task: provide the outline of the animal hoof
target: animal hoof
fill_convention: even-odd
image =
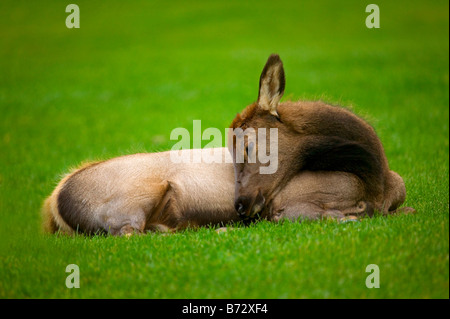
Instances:
[[[340,218],[339,221],[341,223],[355,222],[359,222],[359,219],[355,216],[345,216],[347,217]]]
[[[418,212],[413,208],[411,207],[402,207],[398,209],[397,209],[396,213],[409,214],[414,214]]]
[[[137,230],[130,225],[125,225],[120,229],[119,234],[120,235],[124,236],[128,238],[132,236]]]
[[[222,227],[217,229],[214,231],[218,234],[228,232],[229,228],[227,227]]]

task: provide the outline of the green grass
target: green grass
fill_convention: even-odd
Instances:
[[[365,2],[250,1],[164,2],[101,2],[77,1],[81,11],[81,29],[65,28],[65,4],[57,1],[42,2],[0,1],[0,298],[398,298],[449,298],[449,292],[449,22],[447,1],[377,1],[381,14],[381,29],[365,28]],[[417,215],[378,217],[357,223],[338,224],[332,221],[272,224],[266,222],[220,234],[211,229],[190,230],[168,236],[153,234],[129,238],[48,236],[41,233],[39,212],[42,201],[52,190],[61,174],[84,160],[103,159],[130,153],[168,150],[174,143],[168,139],[174,127],[185,127],[192,131],[192,119],[202,119],[202,127],[226,128],[237,112],[256,99],[259,75],[268,54],[278,52],[285,65],[287,82],[285,99],[320,99],[348,106],[371,122],[382,140],[391,168],[403,176],[407,189],[406,205],[417,208]],[[81,289],[65,288],[65,267],[72,262],[80,266]],[[377,264],[380,269],[380,289],[368,289],[365,285],[367,264]]]

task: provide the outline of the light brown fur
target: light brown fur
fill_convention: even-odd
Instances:
[[[49,233],[58,230],[69,235],[77,231],[85,233],[106,232],[116,235],[127,233],[166,229],[175,230],[202,225],[226,223],[238,219],[233,207],[233,188],[234,178],[231,164],[182,163],[176,164],[170,161],[170,152],[139,154],[124,156],[97,163],[86,165],[64,177],[43,205],[44,227]],[[197,150],[186,150],[185,152],[194,152]],[[66,202],[62,207],[61,201]]]

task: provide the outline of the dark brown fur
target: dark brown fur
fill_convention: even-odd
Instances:
[[[354,174],[362,180],[365,191],[363,201],[368,203],[377,210],[386,212],[395,210],[404,201],[406,192],[403,181],[395,172],[390,171],[383,147],[375,131],[368,123],[345,108],[329,105],[322,102],[289,102],[279,103],[285,83],[283,67],[278,55],[271,55],[268,60],[261,75],[258,100],[244,109],[232,122],[231,128],[278,129],[278,152],[279,166],[276,173],[269,175],[257,174],[258,164],[235,163],[237,189],[236,194],[236,206],[250,203],[260,193],[264,196],[266,204],[270,203],[279,191],[298,173],[304,171],[340,171]],[[248,185],[241,185],[241,181],[244,177],[249,179]],[[248,214],[253,214],[250,207],[245,207]],[[275,74],[281,78],[275,80],[270,77]],[[261,86],[263,80],[267,85]]]

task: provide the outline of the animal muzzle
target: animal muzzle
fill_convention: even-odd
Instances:
[[[255,197],[243,196],[239,196],[235,203],[235,208],[239,216],[243,219],[253,218],[259,213],[263,210],[265,202],[265,198],[259,190]]]

